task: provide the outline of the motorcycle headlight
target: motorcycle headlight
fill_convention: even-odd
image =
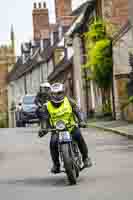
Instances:
[[[56,125],[56,129],[61,131],[66,129],[66,126],[64,122],[62,121],[58,121]]]

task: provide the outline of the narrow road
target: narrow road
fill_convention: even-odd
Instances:
[[[83,132],[86,139],[93,162],[93,167],[82,172],[76,186],[69,186],[65,174],[53,175],[50,174],[51,163],[49,153],[49,143],[48,145],[49,135],[41,139],[37,137],[37,128],[26,128],[24,129],[0,129],[0,191],[1,199],[8,200],[39,200],[44,199],[53,200],[59,200],[61,199],[66,200],[70,199],[83,200],[133,200],[133,140],[128,140],[124,137],[92,128],[87,129]]]

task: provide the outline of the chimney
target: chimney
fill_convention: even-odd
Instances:
[[[39,9],[41,9],[41,2],[38,3]]]
[[[38,8],[37,7],[36,3],[34,3],[34,9]]]
[[[40,39],[45,39],[49,38],[49,21],[48,8],[47,10],[45,1],[42,5],[40,2],[38,4],[36,3],[33,4],[32,19],[33,17],[33,36],[35,41],[42,40]]]
[[[47,3],[43,2],[43,8],[46,8],[46,4]]]
[[[57,23],[61,20],[59,19],[65,16],[70,16],[70,15],[72,11],[72,0],[55,0],[55,7],[56,19]]]

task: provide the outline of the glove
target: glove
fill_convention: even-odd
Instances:
[[[42,137],[48,133],[47,131],[43,130],[39,130],[38,135],[40,137]]]
[[[82,120],[79,124],[79,127],[82,128],[86,128],[87,126],[87,124],[83,121]]]

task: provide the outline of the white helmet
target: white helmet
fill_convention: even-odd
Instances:
[[[64,100],[65,92],[64,85],[61,83],[54,83],[51,87],[51,101],[56,104],[59,104],[63,102]]]
[[[43,82],[45,83],[41,83],[40,86],[40,92],[45,93],[47,93],[51,91],[51,86],[49,82]]]

